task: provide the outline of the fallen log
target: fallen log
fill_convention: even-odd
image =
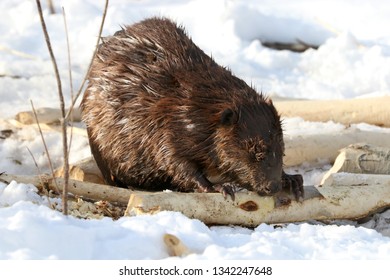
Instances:
[[[284,163],[286,167],[299,165],[305,162],[307,163],[314,164],[320,161],[334,162],[339,153],[339,150],[351,144],[362,142],[370,143],[377,146],[390,147],[390,133],[369,131],[363,131],[355,127],[351,127],[338,133],[331,133],[311,135],[292,136],[286,135],[284,136],[285,146],[285,152]],[[68,127],[68,133],[73,133],[87,137],[87,133],[86,129],[74,127]],[[52,113],[58,111],[59,116],[59,110],[53,109],[47,110],[50,114],[45,117],[47,122],[52,122],[58,119],[57,113]],[[39,125],[43,131],[51,130],[60,131],[60,125],[50,125],[43,123]],[[8,123],[19,128],[21,128],[26,125],[16,120],[7,120]],[[281,101],[288,103],[297,101]],[[49,117],[51,113],[55,117]],[[34,122],[32,126],[37,126]],[[28,123],[31,121],[23,121]]]
[[[383,127],[390,127],[390,112],[389,108],[390,100],[390,96],[385,96],[385,97],[339,100],[308,100],[286,101],[275,101],[274,104],[279,113],[284,117],[294,117],[298,116],[309,121],[317,121],[321,122],[332,121],[348,125],[355,123],[366,123]]]
[[[89,157],[69,165],[69,178],[74,180],[94,183],[101,184],[105,184],[104,178],[93,157]],[[54,171],[54,177],[64,177],[64,168],[62,167]]]
[[[132,191],[128,189],[121,188],[105,185],[87,182],[83,182],[71,179],[69,181],[69,193],[73,195],[87,200],[98,201],[102,200],[119,205],[126,206]],[[9,183],[13,180],[19,183],[32,184],[36,186],[39,190],[47,189],[56,193],[56,186],[55,182],[57,182],[59,192],[62,193],[64,182],[64,178],[57,178],[53,179],[53,177],[47,174],[39,176],[37,175],[33,176],[17,175],[0,173],[0,182]]]
[[[285,147],[284,165],[288,167],[299,165],[305,162],[314,164],[321,160],[329,162],[334,162],[339,153],[340,150],[351,144],[362,142],[370,143],[372,145],[386,147],[390,147],[390,133],[386,133],[370,131],[364,131],[355,127],[351,127],[336,134],[329,133],[313,135],[292,136],[284,135]],[[9,128],[15,127],[18,128],[23,128],[25,125],[15,120],[7,120],[1,122]],[[74,127],[68,127],[68,133],[73,133],[87,137],[87,133],[86,129]],[[55,125],[40,124],[42,131],[59,131],[60,127]],[[95,173],[95,176],[101,176],[99,172]],[[36,124],[32,124],[32,126],[37,126]],[[72,165],[79,165],[76,163]]]
[[[330,162],[334,162],[339,154],[340,150],[351,144],[362,142],[367,142],[374,146],[381,146],[390,148],[390,133],[384,133],[369,131],[363,131],[356,128],[349,128],[337,134],[326,134],[312,135],[292,136],[294,137],[285,136],[285,155],[283,161],[285,166],[287,167],[299,165],[305,163],[315,164],[320,160]],[[73,179],[80,180],[84,173],[86,177],[90,176],[94,176],[97,178],[102,178],[102,176],[96,165],[93,158],[90,158],[81,163],[75,163],[71,165],[77,168],[77,172],[80,172],[80,175],[74,176]],[[103,183],[103,181],[95,180],[90,182]],[[91,167],[89,169],[86,164],[88,160]],[[97,168],[92,168],[93,165]]]
[[[81,182],[70,180],[69,192],[84,199],[108,201],[117,205],[124,205],[128,202],[126,214],[130,216],[137,215],[152,214],[164,211],[176,211],[181,212],[188,217],[198,219],[207,224],[228,225],[237,225],[253,227],[263,223],[283,223],[313,220],[360,219],[382,209],[390,206],[390,175],[378,175],[338,173],[330,176],[321,187],[305,186],[305,199],[301,202],[296,202],[287,195],[280,195],[272,197],[263,197],[251,192],[238,192],[234,202],[229,197],[225,200],[220,193],[205,193],[149,192],[135,191],[103,185]],[[22,183],[32,183],[38,187],[54,189],[53,179],[47,178],[43,180],[38,176],[18,176],[6,174],[0,174],[0,181],[8,183],[12,180]],[[63,179],[57,178],[57,182],[62,190]],[[291,199],[291,203],[285,203],[286,198]]]
[[[31,124],[24,124],[18,121],[19,120],[10,119],[8,120],[2,121],[2,123],[5,123],[10,126],[21,129],[27,126],[33,127],[38,130],[38,124],[35,123]],[[61,132],[62,130],[60,126],[61,125],[53,124],[39,123],[40,129],[43,131],[52,131]],[[70,136],[70,134],[74,134],[81,135],[87,137],[87,130],[83,128],[68,126],[67,128],[67,132]]]
[[[277,98],[273,102],[279,113],[284,117],[294,117],[298,116],[309,121],[322,121],[320,122],[332,121],[348,125],[355,123],[367,123],[383,127],[390,127],[390,112],[387,105],[390,104],[390,96],[383,97],[340,100],[297,100]],[[61,116],[60,110],[55,108],[37,108],[37,113],[39,121],[46,124],[59,123]],[[19,112],[15,117],[19,122],[26,124],[32,124],[36,122],[32,111]],[[73,115],[73,120],[77,122],[81,121],[81,113],[79,108],[74,108]]]
[[[53,108],[44,107],[36,109],[37,116],[39,123],[46,124],[59,124],[62,117],[61,110],[56,108]],[[25,111],[23,112],[19,112],[15,117],[16,120],[23,124],[35,124],[36,122],[35,117],[33,111]],[[72,114],[72,120],[76,122],[80,122],[81,120],[81,112],[79,108],[74,108]]]
[[[302,203],[293,200],[287,205],[278,206],[278,197],[262,197],[250,192],[237,194],[235,200],[225,199],[219,194],[208,194],[158,193],[133,193],[130,198],[126,213],[130,216],[156,213],[162,211],[178,211],[189,217],[198,219],[207,224],[213,224],[224,225],[229,224],[253,227],[263,223],[278,223],[295,222],[311,220],[330,220],[345,219],[356,220],[367,216],[383,208],[390,206],[390,175],[360,175],[356,180],[356,174],[332,174],[322,186],[317,188],[310,186],[305,187],[305,197]]]
[[[370,131],[365,131],[352,127],[340,132],[336,133],[317,134],[315,135],[290,136],[286,135],[284,136],[285,144],[285,151],[284,164],[287,166],[293,166],[301,164],[304,162],[315,164],[319,159],[330,162],[334,162],[338,155],[340,150],[351,144],[364,142],[376,146],[385,147],[390,148],[390,133],[385,133]]]
[[[339,100],[299,100],[279,98],[275,97],[274,104],[279,113],[284,117],[301,117],[306,120],[311,121],[317,121],[321,122],[332,121],[348,125],[355,123],[366,123],[383,127],[390,127],[390,110],[387,109],[390,102],[390,96],[382,97]],[[47,108],[43,107],[36,110],[39,122],[48,124],[59,123],[61,116],[60,110],[56,108]],[[24,124],[32,124],[36,122],[32,111],[26,111],[16,114],[15,119]],[[77,122],[81,122],[81,112],[79,108],[74,108],[73,113],[73,121]]]
[[[390,148],[374,146],[369,144],[363,143],[359,143],[357,144],[353,144],[341,150],[335,161],[332,168],[325,174],[322,180],[323,182],[333,173],[348,172],[346,173],[381,174],[386,174],[390,175]]]

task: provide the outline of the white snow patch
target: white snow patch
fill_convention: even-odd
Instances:
[[[233,73],[267,95],[276,94],[283,97],[313,99],[343,99],[390,95],[390,4],[384,0],[371,1],[333,0],[262,1],[190,0],[139,1],[111,0],[102,36],[107,36],[120,29],[121,25],[133,23],[150,16],[168,16],[183,25],[196,44],[219,63],[230,68]],[[227,226],[209,227],[197,220],[187,218],[178,213],[165,212],[152,216],[127,217],[114,221],[107,218],[100,220],[82,220],[65,216],[49,208],[46,198],[38,196],[35,186],[12,182],[0,184],[0,259],[169,259],[162,237],[166,232],[178,236],[194,253],[185,257],[186,260],[209,259],[390,259],[390,253],[389,214],[389,210],[375,215],[363,225],[349,221],[347,225],[315,225],[308,223],[290,224],[280,228],[264,224],[254,229]],[[2,35],[0,50],[0,118],[10,118],[20,111],[31,110],[29,99],[33,101],[36,107],[59,107],[57,87],[41,28],[34,1],[4,0],[0,2],[0,31]],[[52,16],[47,12],[46,1],[42,2],[53,47],[57,59],[67,107],[70,96],[65,35],[60,7],[65,6],[71,46],[72,66],[75,89],[80,85],[93,52],[103,7],[103,1],[62,0],[54,2],[58,13]],[[39,173],[28,151],[28,146],[43,173],[49,170],[46,154],[36,129],[16,130],[10,137],[0,137],[0,172],[31,175]],[[286,118],[283,123],[287,136],[341,132],[345,127],[336,123],[307,122],[299,118]],[[266,41],[295,42],[297,39],[310,44],[319,44],[318,50],[311,49],[301,53],[271,50],[261,44]],[[325,163],[320,168],[307,165],[292,167],[287,171],[304,173],[305,184],[317,184],[330,166]],[[62,165],[61,137],[57,131],[46,132],[45,136],[55,169]],[[74,134],[70,158],[72,162],[90,156],[87,137]],[[390,130],[365,124],[354,125],[357,129],[386,132]],[[0,125],[0,131],[7,128]]]

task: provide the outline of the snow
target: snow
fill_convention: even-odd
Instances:
[[[198,220],[188,218],[178,212],[161,212],[155,215],[122,218],[116,221],[106,218],[99,220],[82,220],[72,217],[65,217],[60,213],[47,207],[40,196],[34,193],[35,186],[12,182],[7,186],[0,186],[1,199],[0,226],[0,259],[161,259],[169,257],[162,239],[163,234],[170,233],[180,238],[194,253],[186,257],[187,260],[218,259],[356,259],[386,259],[390,255],[390,240],[373,230],[361,227],[357,228],[349,225],[341,226],[332,225],[328,226],[304,224],[290,224],[285,227],[276,229],[272,226],[263,224],[252,230],[240,227],[217,226],[209,228]]]
[[[292,1],[196,0],[133,1],[111,0],[103,35],[113,34],[123,24],[131,24],[149,16],[168,16],[185,26],[195,43],[220,64],[227,66],[237,75],[265,94],[291,98],[320,99],[343,99],[390,95],[390,35],[389,24],[390,4],[384,0],[371,1],[301,0]],[[85,220],[64,216],[59,212],[51,209],[46,198],[38,195],[35,186],[14,182],[8,184],[0,183],[0,259],[169,259],[162,237],[166,233],[174,234],[195,253],[182,257],[186,260],[228,259],[390,259],[390,235],[389,224],[390,210],[376,214],[364,224],[348,221],[338,221],[328,224],[309,222],[276,226],[263,224],[253,229],[229,226],[208,227],[200,221],[188,218],[179,213],[164,212],[151,216],[125,217],[115,221],[108,218],[97,220]],[[0,119],[12,118],[18,112],[30,109],[30,98],[39,107],[55,107],[59,105],[52,65],[44,41],[34,0],[2,0],[0,4],[0,31],[2,35],[0,46]],[[92,54],[103,8],[103,1],[55,0],[57,15],[49,15],[45,1],[42,2],[53,46],[58,62],[67,104],[70,99],[65,35],[60,7],[64,6],[67,17],[71,47],[73,77],[76,90],[81,82]],[[31,151],[41,171],[47,172],[48,164],[39,134],[33,127],[15,131],[10,137],[0,140],[0,172],[31,175],[39,173],[27,148]],[[313,134],[342,131],[346,126],[332,122],[307,122],[300,118],[284,119],[285,133],[289,135]],[[271,50],[263,46],[261,41],[291,43],[298,39],[308,44],[319,44],[318,50],[311,49],[301,53]],[[322,176],[331,166],[325,161],[320,167],[306,164],[289,169],[304,173],[305,185],[318,184]],[[57,131],[45,132],[45,137],[54,166],[62,165],[61,136]],[[84,136],[74,135],[70,157],[71,163],[90,155],[88,141]],[[386,132],[390,130],[366,124],[356,124],[359,129]],[[8,128],[4,122],[0,122],[0,131]]]

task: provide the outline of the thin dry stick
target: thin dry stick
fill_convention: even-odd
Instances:
[[[67,133],[66,129],[67,123],[65,108],[64,95],[63,97],[62,89],[61,80],[55,57],[52,49],[50,40],[46,25],[44,19],[41,5],[40,0],[36,0],[38,10],[43,31],[48,49],[53,65],[57,82],[60,104],[62,119],[61,117],[62,137],[63,146],[64,164],[64,182],[62,202],[63,210],[63,214],[66,215],[68,214],[67,199],[68,188],[69,174],[69,168],[68,155],[67,148],[68,150],[67,139]]]
[[[36,161],[34,156],[33,155],[31,151],[28,147],[26,147],[36,167],[38,171],[38,175],[42,184],[43,181],[42,178],[40,175],[41,173],[42,175],[42,173]]]
[[[62,8],[64,23],[66,38],[67,45],[68,65],[69,80],[70,86],[70,90],[71,100],[73,100],[74,92],[73,84],[72,71],[72,65],[71,60],[70,49],[69,36],[65,10],[63,6]],[[73,126],[71,126],[71,128],[69,140],[68,153],[68,158],[70,153],[72,143],[73,133]],[[73,122],[73,109],[70,114],[70,122]]]
[[[0,51],[4,51],[16,56],[28,59],[32,59],[35,60],[38,58],[36,57],[31,55],[24,52],[12,49],[3,45],[0,45]]]
[[[43,143],[46,155],[47,155],[48,161],[52,176],[54,178],[54,170],[53,166],[48,149],[44,138],[43,133],[41,129],[37,114],[32,100],[30,100],[31,105],[35,120],[37,124],[40,135]],[[56,192],[59,193],[60,193],[58,186],[56,181],[54,179],[55,184]]]
[[[29,153],[32,158],[35,165],[38,171],[39,180],[40,180],[42,186],[44,186],[45,185],[41,175],[42,173],[30,149],[27,146],[27,149]],[[55,209],[54,205],[51,203],[49,193],[46,188],[41,188],[44,190],[44,194],[46,195],[48,202],[50,206],[53,210]],[[58,189],[57,185],[56,188]]]
[[[89,64],[88,69],[80,87],[75,97],[72,102],[70,107],[65,118],[68,119],[71,111],[72,111],[77,100],[81,94],[88,77],[92,66],[92,64],[96,55],[101,37],[106,16],[109,2],[109,0],[106,0],[101,23],[96,43],[94,52]]]

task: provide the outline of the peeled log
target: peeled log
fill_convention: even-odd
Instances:
[[[190,193],[192,194],[171,192],[167,193],[132,193],[125,215],[135,215],[152,214],[162,211],[179,211],[188,217],[198,219],[207,224],[215,224],[224,225],[229,224],[254,227],[262,223],[281,223],[313,220],[360,219],[390,205],[390,175],[380,175],[352,174],[344,173],[342,174],[332,174],[321,187],[305,187],[305,197],[302,203],[292,200],[290,204],[278,206],[279,202],[279,197],[262,197],[254,193],[237,193],[235,202],[229,198],[225,199],[219,194]]]
[[[347,125],[354,123],[367,123],[383,127],[390,127],[390,112],[389,108],[390,100],[390,96],[385,96],[385,97],[339,100],[310,100],[288,101],[275,101],[274,104],[280,114],[284,117],[294,117],[298,116],[309,121],[316,121],[325,122],[329,120]]]
[[[31,124],[25,124],[13,119],[3,121],[2,119],[2,124],[5,124],[10,127],[21,128],[23,128],[27,126],[33,127],[38,130],[38,124],[35,123]],[[59,125],[49,125],[45,123],[44,123],[39,122],[39,126],[42,131],[54,131],[61,132],[62,130],[61,126]],[[67,131],[68,135],[73,134],[75,134],[87,137],[87,130],[83,128],[76,127],[72,127],[68,126]]]
[[[83,182],[71,179],[70,178],[68,190],[69,193],[87,200],[99,201],[101,200],[110,202],[119,205],[126,206],[132,191],[128,189],[121,188],[105,185],[87,182]],[[56,192],[55,180],[57,183],[58,189],[62,194],[64,182],[64,178],[53,178],[47,174],[39,176],[29,176],[0,173],[0,181],[8,184],[13,180],[19,183],[31,184],[35,185],[39,189],[47,189]]]
[[[100,184],[105,184],[103,177],[100,170],[97,165],[93,157],[90,157],[72,164],[69,167],[69,178],[75,180]],[[64,177],[64,167],[55,170],[54,177]]]
[[[305,162],[313,164],[318,162],[319,159],[324,160],[329,162],[333,162],[339,154],[339,150],[351,144],[362,142],[366,142],[377,146],[390,147],[390,133],[381,132],[365,131],[360,130],[357,128],[348,128],[341,132],[312,135],[292,136],[284,135],[285,149],[284,166],[294,166],[299,165]],[[68,127],[68,133],[72,133],[82,135],[87,137],[87,133],[86,129],[74,127],[72,128]],[[41,130],[60,130],[60,127],[56,125],[49,125],[40,123]],[[4,122],[8,124],[8,125],[20,128],[26,126],[25,125],[15,120],[8,120]],[[46,116],[48,121],[58,120],[56,112],[53,117]],[[287,103],[299,101],[282,101]],[[305,103],[310,101],[301,101]],[[56,108],[51,110],[55,112]]]
[[[128,202],[126,214],[131,216],[157,213],[163,211],[176,211],[181,212],[188,217],[198,219],[207,224],[228,225],[237,225],[254,227],[262,223],[284,223],[314,220],[359,219],[386,207],[390,207],[390,175],[378,175],[338,173],[330,176],[321,187],[305,186],[305,199],[301,202],[291,201],[291,203],[280,204],[281,195],[273,197],[263,197],[251,192],[244,192],[236,193],[236,198],[233,202],[229,197],[225,200],[220,193],[206,193],[148,192],[134,191],[108,186],[70,180],[69,192],[85,199],[109,201],[118,205],[124,205]],[[40,188],[53,188],[53,179],[42,179],[38,176],[23,176],[0,174],[0,181],[8,183],[12,180],[22,183],[31,183]],[[61,191],[63,183],[62,179],[56,178]]]
[[[346,172],[350,173],[375,174],[390,174],[390,148],[373,146],[373,145],[362,143],[350,145],[346,148],[342,149],[337,157],[333,166],[327,173],[323,178],[322,182],[333,173]]]
[[[44,107],[36,109],[37,116],[39,123],[50,124],[59,124],[62,117],[61,112],[61,110],[56,108],[51,108]],[[19,112],[15,117],[15,119],[21,123],[26,124],[35,124],[36,122],[35,117],[33,111],[26,111],[22,112]],[[74,108],[72,118],[73,121],[77,122],[81,121],[81,112],[78,108]]]
[[[336,122],[348,125],[354,123],[367,123],[383,127],[390,127],[390,110],[388,109],[390,102],[390,96],[383,97],[340,100],[281,100],[277,98],[273,102],[279,113],[284,117],[294,117],[298,116],[310,121],[318,121],[325,122],[330,120]],[[40,123],[58,123],[61,117],[61,113],[59,109],[53,108],[37,108],[37,113]],[[26,124],[30,124],[35,123],[35,119],[31,110],[26,112],[21,112],[16,115],[16,119],[20,122]],[[79,108],[74,108],[73,114],[73,118],[76,122],[81,121],[81,114]]]
[[[390,148],[390,133],[383,133],[371,131],[363,131],[356,128],[349,128],[341,132],[313,135],[306,135],[289,137],[285,135],[285,151],[284,164],[287,166],[293,166],[301,164],[304,162],[313,163],[317,162],[320,159],[332,162],[337,158],[340,150],[352,144],[365,142],[375,146],[385,147]]]

